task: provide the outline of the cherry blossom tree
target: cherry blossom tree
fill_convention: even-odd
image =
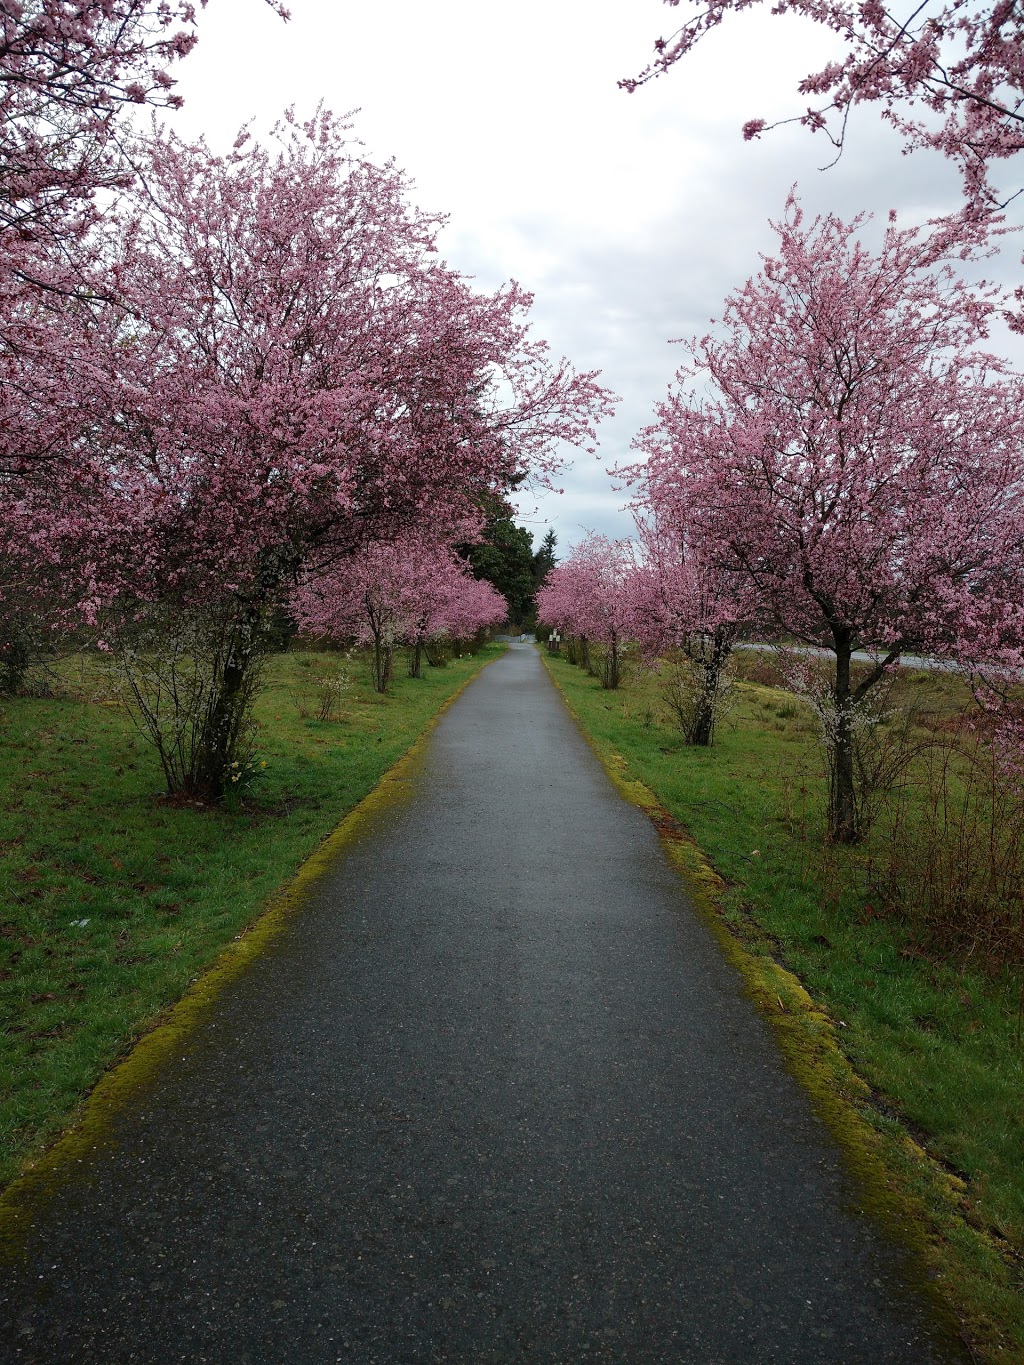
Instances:
[[[604,650],[601,673],[602,684],[609,689],[617,688],[621,678],[621,647],[628,637],[632,616],[629,588],[636,567],[631,543],[590,532],[572,551],[568,557],[552,569],[537,598],[538,619],[582,642],[581,661],[589,667],[589,646],[594,643],[602,645]]]
[[[991,209],[1001,196],[992,182],[993,165],[1013,159],[1024,149],[1024,13],[1014,1],[966,4],[959,0],[925,0],[901,15],[872,0],[865,4],[844,0],[788,0],[772,7],[772,14],[801,14],[835,34],[841,46],[838,57],[800,82],[799,93],[813,101],[793,120],[828,137],[838,154],[842,150],[850,113],[857,104],[874,103],[903,137],[907,148],[930,147],[952,159],[961,168],[968,203],[974,208]],[[730,14],[752,9],[757,0],[702,0],[670,37],[656,40],[654,61],[638,76],[619,83],[630,92],[668,69],[687,55]],[[747,139],[759,136],[768,126],[763,119],[751,118],[742,129]],[[665,0],[676,9],[681,0]]]
[[[609,400],[592,375],[576,375],[566,361],[553,365],[523,319],[532,299],[514,284],[487,296],[434,257],[434,236],[441,219],[410,207],[405,179],[393,166],[377,167],[353,154],[344,124],[323,112],[307,124],[284,121],[275,153],[242,137],[225,158],[171,136],[153,141],[145,196],[125,228],[118,284],[129,311],[108,310],[106,332],[93,338],[94,355],[104,346],[108,371],[95,382],[97,439],[122,481],[134,475],[160,505],[180,505],[186,487],[189,548],[180,570],[198,584],[206,574],[236,584],[267,572],[267,555],[282,560],[274,574],[292,572],[312,548],[339,552],[429,515],[454,527],[474,512],[481,493],[555,468],[554,442],[586,443]]]
[[[82,426],[81,371],[88,366],[95,305],[115,292],[99,229],[113,192],[124,189],[137,169],[129,145],[127,111],[142,105],[177,107],[171,69],[195,44],[197,5],[179,0],[9,0],[0,6],[0,559],[6,570],[0,581],[0,609],[17,626],[13,603],[26,601],[25,574],[35,572],[51,602],[47,557],[39,558],[38,527],[29,542],[21,535],[25,499],[35,500],[34,483],[50,484],[50,502],[56,507],[66,489],[67,462],[76,463]],[[71,483],[89,484],[89,468],[76,467]],[[274,0],[269,2],[285,19],[288,13]],[[37,555],[22,553],[31,542]]]
[[[350,640],[372,648],[371,672],[375,691],[386,693],[392,677],[394,652],[409,617],[423,610],[423,585],[430,580],[430,567],[437,567],[438,547],[411,543],[408,538],[403,544],[397,540],[366,544],[344,564],[320,573],[312,572],[297,588],[291,599],[291,611],[302,633],[340,643]],[[426,577],[420,574],[421,565],[427,567]]]
[[[566,656],[569,662],[575,664],[581,662],[577,632],[584,603],[579,592],[580,583],[578,575],[571,569],[566,569],[566,560],[552,570],[545,583],[539,590],[537,596],[537,612],[538,622],[558,631],[566,643]]]
[[[585,581],[578,565],[571,556],[553,568],[537,594],[537,616],[539,622],[560,632],[566,644],[566,657],[570,663],[588,666],[587,641],[585,634],[581,633],[585,616],[589,586]]]
[[[495,628],[508,618],[509,602],[488,580],[477,579],[470,574],[462,572],[460,568],[459,572],[450,576],[448,598],[437,617],[431,634],[443,636],[454,642],[472,641],[485,631]]]
[[[761,612],[782,633],[829,651],[835,663],[822,710],[831,765],[830,831],[839,842],[859,837],[854,741],[871,691],[907,651],[951,655],[990,614],[992,595],[1019,598],[1022,588],[1024,397],[1021,381],[979,348],[1001,296],[965,285],[948,258],[973,246],[944,228],[930,236],[889,224],[878,252],[857,240],[863,218],[848,224],[831,215],[807,224],[792,197],[778,231],[779,253],[729,299],[718,332],[689,344],[691,362],[639,445],[649,452],[649,480],[685,483],[720,565],[747,578]],[[875,658],[858,680],[851,669],[854,650],[870,650]]]
[[[679,661],[668,683],[666,696],[688,743],[705,747],[711,744],[729,692],[729,662],[742,625],[751,621],[756,607],[748,579],[724,562],[713,542],[708,544],[698,508],[690,505],[675,468],[667,478],[666,462],[659,462],[656,469],[638,465],[632,475],[641,484],[634,508],[641,559],[630,586],[630,631],[647,657],[653,660],[672,650]]]
[[[345,560],[365,541],[385,542],[428,520],[438,535],[459,528],[484,494],[554,470],[556,442],[586,443],[609,398],[593,378],[549,359],[544,343],[532,339],[524,316],[532,300],[515,284],[485,295],[435,257],[433,238],[440,220],[409,205],[405,179],[392,165],[376,166],[354,154],[345,125],[324,111],[304,125],[286,117],[274,149],[255,144],[243,134],[226,157],[166,135],[149,143],[145,181],[110,246],[118,297],[95,311],[79,395],[79,459],[107,471],[106,553],[97,557],[91,612],[115,602],[128,629],[148,603],[216,614],[231,640],[210,716],[205,758],[192,782],[198,794],[218,794],[227,758],[220,736],[237,733],[235,702],[248,696],[247,671],[260,654],[268,614],[285,597],[307,561]],[[63,504],[52,511],[62,547],[76,536]]]

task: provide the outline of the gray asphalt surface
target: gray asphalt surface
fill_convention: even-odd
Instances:
[[[7,1275],[0,1297],[0,1360],[24,1362],[744,1362],[931,1362],[963,1358],[930,1318],[901,1253],[859,1216],[839,1156],[708,932],[691,913],[647,819],[621,799],[572,725],[532,648],[516,645],[471,686],[436,728],[406,802],[377,816],[278,942],[222,995],[184,1056],[167,1065],[117,1127],[117,1144],[78,1169],[37,1220],[26,1263]]]

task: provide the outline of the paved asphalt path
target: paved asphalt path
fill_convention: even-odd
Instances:
[[[590,1362],[916,1362],[960,1360],[909,1288],[901,1254],[854,1212],[839,1156],[705,928],[693,917],[646,818],[621,800],[568,718],[533,649],[516,645],[471,686],[436,728],[406,800],[375,817],[288,931],[218,1001],[184,1057],[167,1066],[118,1125],[118,1142],[65,1184],[37,1222],[26,1265],[6,1275],[0,1319],[0,1360],[26,1362]]]

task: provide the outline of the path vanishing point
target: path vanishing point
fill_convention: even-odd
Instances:
[[[840,1156],[707,928],[696,918],[647,818],[621,799],[572,723],[533,648],[518,645],[482,672],[432,732],[404,799],[374,814],[281,936],[214,1001],[181,1056],[174,1055],[116,1119],[115,1142],[74,1169],[37,1213],[24,1260],[0,1270],[0,1360],[16,1362],[225,1362],[467,1362],[738,1362],[943,1362],[963,1359],[914,1290],[904,1254],[860,1214]]]

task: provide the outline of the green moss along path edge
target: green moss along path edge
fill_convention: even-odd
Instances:
[[[592,734],[559,683],[558,673],[544,649],[540,649],[547,670],[569,715],[623,797],[642,810],[653,823],[669,860],[682,876],[695,909],[741,977],[752,1001],[772,1028],[789,1071],[805,1088],[817,1113],[840,1146],[857,1190],[859,1206],[913,1253],[923,1269],[923,1287],[942,1318],[959,1331],[977,1360],[992,1361],[1024,1360],[1024,1341],[1009,1340],[1004,1322],[993,1319],[981,1281],[1005,1282],[1007,1268],[1001,1248],[981,1229],[968,1223],[963,1214],[965,1183],[932,1157],[899,1123],[881,1114],[869,1084],[858,1074],[841,1046],[837,1026],[827,1009],[811,997],[796,975],[765,952],[753,950],[741,941],[722,917],[726,884],[681,822],[645,783],[631,774],[627,760]]]
[[[346,813],[334,830],[325,838],[246,930],[230,942],[177,1003],[165,1012],[120,1061],[107,1070],[86,1098],[70,1127],[43,1153],[28,1162],[0,1196],[0,1263],[20,1256],[35,1216],[86,1155],[114,1141],[116,1116],[137,1101],[166,1060],[185,1045],[219,995],[278,937],[324,875],[329,872],[372,815],[404,798],[430,734],[446,711],[492,660],[487,661],[446,698],[408,749],[384,774],[376,786]]]

